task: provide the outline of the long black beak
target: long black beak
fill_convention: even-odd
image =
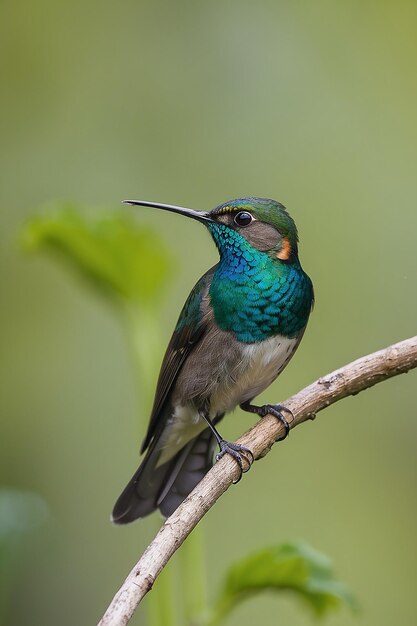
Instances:
[[[212,222],[214,221],[212,217],[209,212],[202,211],[198,211],[191,209],[174,205],[164,204],[158,203],[139,200],[140,201],[132,200],[125,200],[124,203],[132,205],[146,206],[160,209],[180,214],[197,220],[201,222]]]

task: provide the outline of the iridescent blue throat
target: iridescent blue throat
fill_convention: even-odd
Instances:
[[[284,262],[254,248],[238,233],[232,229],[221,224],[210,224],[208,227],[220,252],[220,261],[215,272],[209,292],[216,322],[221,329],[233,332],[239,341],[247,343],[259,342],[278,334],[295,338],[306,325],[312,305],[313,293],[311,281],[303,271],[297,257],[289,262]]]

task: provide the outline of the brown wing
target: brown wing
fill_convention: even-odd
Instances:
[[[154,403],[146,436],[142,445],[141,452],[146,450],[157,430],[168,417],[167,411],[165,411],[173,386],[184,362],[201,339],[207,330],[207,323],[204,317],[201,304],[209,289],[215,268],[213,267],[199,280],[191,292],[183,308],[172,337],[165,353],[158,380]]]

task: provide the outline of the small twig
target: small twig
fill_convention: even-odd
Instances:
[[[236,463],[227,455],[218,461],[181,505],[167,520],[130,573],[114,598],[98,626],[123,626],[127,624],[141,600],[151,589],[156,578],[172,556],[201,519],[239,475]],[[417,336],[411,338],[361,358],[319,379],[290,398],[282,404],[293,412],[294,418],[291,424],[291,429],[309,419],[313,419],[318,412],[341,399],[357,393],[389,378],[404,373],[417,366]],[[256,459],[267,454],[276,440],[283,435],[283,427],[273,416],[269,415],[262,419],[237,441],[252,450]]]

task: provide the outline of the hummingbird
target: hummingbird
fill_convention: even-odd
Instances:
[[[117,524],[124,524],[146,516],[157,509],[166,517],[172,514],[218,459],[228,453],[235,459],[242,473],[248,470],[254,459],[252,452],[247,448],[222,438],[216,427],[225,415],[237,407],[262,417],[271,413],[284,425],[286,437],[290,427],[287,417],[292,413],[279,404],[254,405],[253,400],[275,380],[293,356],[303,336],[314,301],[313,283],[301,267],[298,255],[298,235],[295,223],[282,203],[267,198],[245,197],[225,202],[209,212],[154,202],[128,200],[127,204],[151,207],[179,214],[201,222],[209,231],[219,252],[219,262],[201,277],[186,300],[163,360],[148,429],[140,451],[147,454],[113,507],[112,521]],[[216,444],[220,450],[214,458]]]

